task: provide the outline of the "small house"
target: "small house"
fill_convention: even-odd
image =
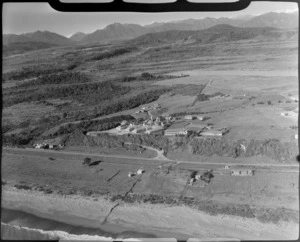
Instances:
[[[186,129],[182,128],[179,128],[175,129],[167,129],[164,134],[166,136],[170,136],[183,135],[187,135],[188,131]]]
[[[244,151],[245,153],[246,151],[246,146],[242,144],[240,144],[240,149]]]
[[[254,174],[254,170],[248,169],[233,169],[235,170],[231,170],[231,175],[234,176],[253,176]]]
[[[128,121],[124,120],[121,122],[121,126],[123,126],[127,124],[127,122]]]
[[[196,180],[200,180],[201,179],[201,175],[199,174],[198,173],[195,177]]]
[[[129,172],[128,175],[128,177],[132,177],[135,176],[135,173]]]
[[[45,147],[45,144],[36,144],[35,147],[36,149],[40,149]]]
[[[118,126],[117,125],[116,130],[120,131],[124,128],[121,126],[122,125]]]
[[[209,129],[208,130],[201,133],[202,136],[209,136],[220,137],[222,136],[230,130],[227,128],[214,129],[216,128],[211,129],[213,128]],[[205,127],[208,128],[208,127],[209,126]]]
[[[183,117],[185,118],[183,119],[189,120],[193,120],[195,118],[191,115],[187,115]]]
[[[139,127],[132,130],[133,133],[140,133],[146,131],[146,127],[144,126],[140,127]]]
[[[146,131],[145,133],[147,134],[151,134],[162,135],[163,133],[163,128],[161,127],[157,128],[155,128],[147,130]]]
[[[135,129],[135,125],[133,125],[132,123],[125,129],[128,133],[129,132]]]
[[[290,99],[296,102],[300,101],[299,100],[299,97],[297,96],[291,96]]]
[[[211,130],[210,131],[206,131],[201,133],[201,136],[219,136],[219,137],[223,135],[223,133],[221,131]]]
[[[138,169],[136,173],[139,175],[143,174],[143,173],[146,171],[142,169]]]
[[[191,178],[188,183],[189,185],[193,185],[194,183],[195,181],[196,183],[196,179],[195,178]]]

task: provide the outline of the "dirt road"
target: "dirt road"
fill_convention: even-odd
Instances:
[[[249,168],[262,171],[271,171],[269,170],[280,172],[299,172],[299,164],[254,164],[248,163],[250,164],[244,163],[219,163],[205,162],[185,161],[171,160],[167,158],[161,158],[164,157],[160,152],[157,157],[153,158],[146,158],[132,157],[116,155],[109,155],[95,154],[65,151],[46,150],[36,149],[26,148],[28,149],[14,148],[8,148],[6,147],[2,149],[4,153],[16,152],[22,155],[27,155],[49,154],[50,157],[52,153],[53,154],[76,155],[90,156],[97,157],[103,157],[123,159],[129,160],[128,159],[147,163],[147,165],[149,161],[158,161],[163,162],[167,161],[172,162],[183,169],[191,168],[195,169],[199,169],[203,168],[208,169],[224,169],[225,166],[244,168]],[[287,168],[284,171],[283,168]],[[157,150],[153,148],[153,150]]]
[[[155,149],[155,148],[149,146],[141,145],[140,146],[146,149],[152,150],[156,152],[157,154],[157,156],[151,159],[160,160],[162,160],[173,161],[168,158],[164,156],[164,150]],[[132,144],[134,143],[126,142],[124,143],[127,144]]]

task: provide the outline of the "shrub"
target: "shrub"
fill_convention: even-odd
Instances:
[[[197,171],[192,171],[190,175],[190,178],[195,178],[196,174],[197,176]]]
[[[293,125],[289,127],[292,129],[295,130],[299,129],[298,128],[298,126],[294,125]]]
[[[151,79],[155,76],[149,73],[145,72],[143,73],[142,73],[141,77],[143,78],[141,79],[147,79],[145,80],[150,79]]]
[[[266,103],[269,105],[272,105],[272,102],[270,100]]]
[[[84,159],[83,165],[88,165],[88,167],[91,163],[91,158],[87,157],[85,158]]]

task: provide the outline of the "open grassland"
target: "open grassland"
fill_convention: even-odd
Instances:
[[[70,194],[82,194],[88,196],[106,194],[111,197],[112,196],[123,195],[132,188],[132,193],[148,195],[152,194],[172,196],[177,197],[181,196],[187,181],[190,176],[191,170],[198,168],[183,164],[176,166],[167,173],[166,172],[170,162],[162,161],[137,159],[133,160],[129,158],[117,158],[90,156],[94,161],[99,160],[99,164],[91,167],[83,166],[84,155],[73,154],[65,154],[44,152],[25,151],[6,151],[3,155],[3,174],[2,178],[4,182],[25,189],[35,189],[51,193]],[[187,197],[192,197],[199,202],[213,201],[221,204],[250,204],[254,207],[261,208],[269,207],[276,208],[282,208],[298,210],[298,198],[297,194],[298,184],[298,173],[273,172],[267,169],[258,172],[252,177],[238,177],[230,176],[227,171],[222,168],[217,168],[214,172],[214,177],[211,182],[207,186],[203,187],[196,184],[188,188],[184,195]],[[139,169],[141,167],[145,168],[146,173],[139,177],[128,177],[128,172]],[[158,169],[158,165],[163,165],[163,169]],[[35,174],[34,178],[31,174]]]

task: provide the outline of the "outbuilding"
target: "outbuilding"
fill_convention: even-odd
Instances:
[[[146,131],[146,127],[145,127],[141,126],[143,127],[139,127],[132,130],[133,133],[140,133]]]
[[[146,171],[142,169],[138,169],[136,173],[139,175],[143,174],[143,173]]]
[[[128,175],[128,177],[132,177],[135,176],[135,173],[129,172]]]
[[[191,185],[193,185],[196,180],[195,178],[192,178],[190,179],[188,184]]]
[[[193,120],[195,118],[191,115],[186,115],[184,118],[184,119],[189,120]]]
[[[144,133],[149,134],[162,135],[164,130],[162,127],[157,127],[159,128],[154,128],[146,130],[146,132]]]
[[[127,123],[126,119],[125,121],[124,119],[121,123],[121,126],[128,124]]]
[[[254,170],[248,169],[233,169],[235,170],[231,170],[231,175],[234,176],[253,176],[254,174]]]
[[[188,131],[186,129],[182,128],[179,128],[175,129],[169,129],[165,130],[165,131],[164,135],[166,136],[170,136],[183,135],[187,135]]]

